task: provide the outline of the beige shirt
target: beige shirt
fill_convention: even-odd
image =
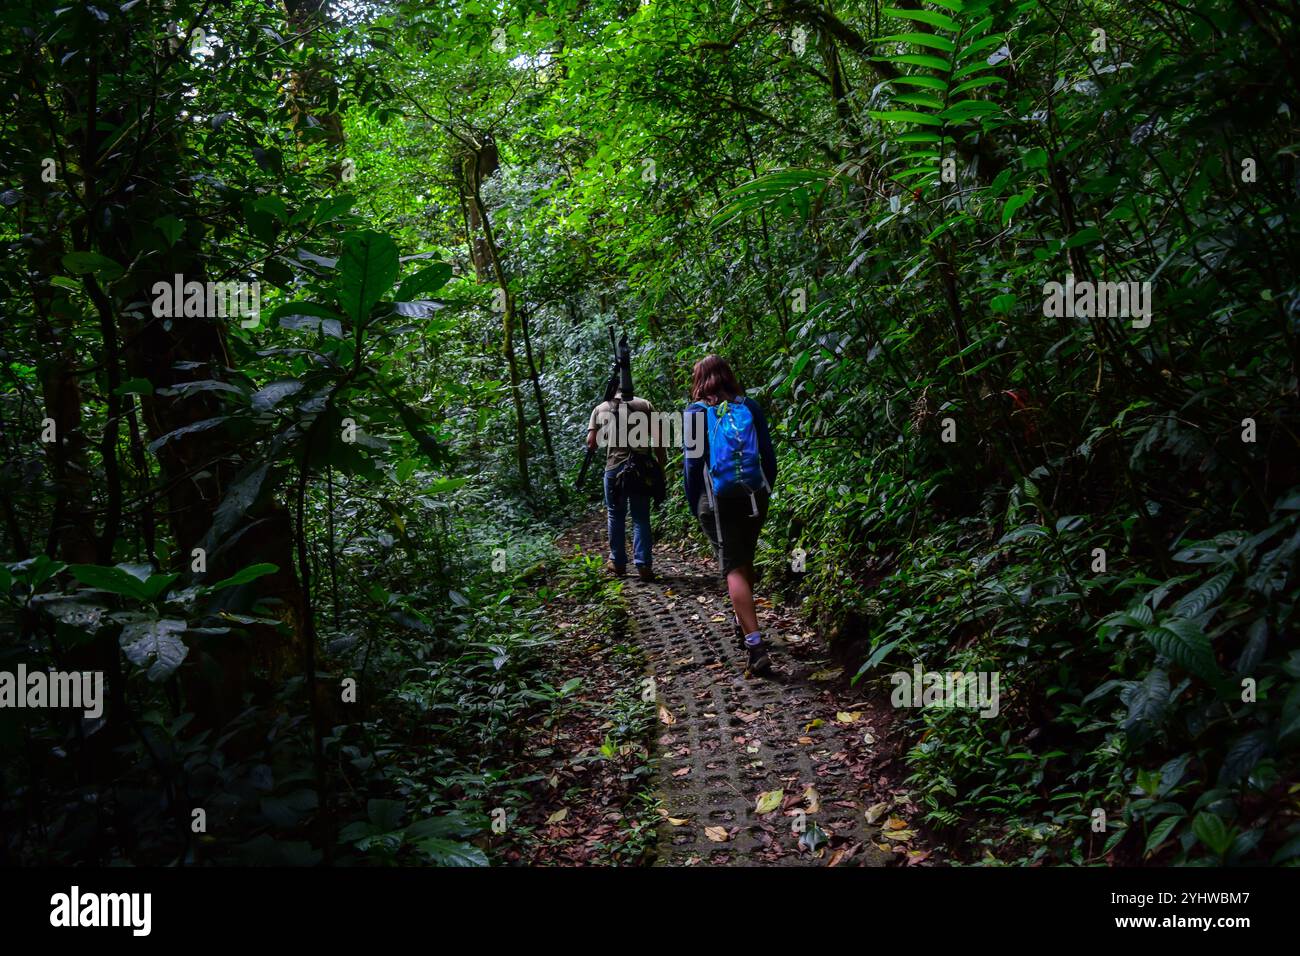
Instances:
[[[634,398],[628,402],[618,399],[601,403],[593,409],[589,422],[589,430],[596,430],[597,446],[607,448],[606,472],[626,463],[634,450],[648,450],[654,447],[654,406],[643,398]]]

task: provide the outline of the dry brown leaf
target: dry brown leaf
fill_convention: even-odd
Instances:
[[[682,826],[689,822],[689,818],[680,818],[672,817],[667,810],[659,807],[658,812],[662,818],[673,826]],[[615,817],[619,816],[617,813]]]
[[[881,802],[869,807],[866,811],[866,816],[868,823],[873,824],[877,822],[888,810],[890,806],[890,802]]]
[[[728,831],[724,827],[718,826],[706,827],[704,832],[710,841],[719,843],[728,841],[729,837]]]
[[[820,798],[816,788],[812,785],[808,785],[804,792],[803,797],[808,813],[817,813],[820,809]]]
[[[661,703],[658,714],[660,722],[666,725],[671,725],[675,723],[676,719],[666,707]]]

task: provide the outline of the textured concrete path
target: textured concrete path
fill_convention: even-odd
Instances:
[[[657,786],[666,815],[659,833],[658,865],[884,865],[899,859],[879,830],[890,814],[873,796],[875,739],[871,716],[831,689],[831,664],[807,657],[816,639],[778,647],[772,658],[777,672],[770,680],[748,675],[723,584],[707,563],[657,545],[654,565],[660,579],[650,584],[629,576],[623,588],[631,618],[631,637],[645,648],[659,703]],[[583,548],[597,553],[604,548],[597,526]],[[867,823],[867,811],[874,805],[875,826]],[[772,613],[759,610],[764,626]]]

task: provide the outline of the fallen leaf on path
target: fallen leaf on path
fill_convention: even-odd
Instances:
[[[781,789],[771,791],[767,791],[760,793],[757,799],[755,812],[761,815],[771,812],[779,807],[784,797],[784,791]]]
[[[886,830],[881,833],[886,839],[898,842],[907,842],[914,838],[916,834],[914,830]]]
[[[928,850],[909,850],[906,855],[907,859],[907,865],[913,865],[921,863],[929,857],[932,852]]]
[[[861,711],[856,711],[852,712],[837,712],[837,721],[842,724],[851,724],[857,722],[861,717]]]
[[[829,681],[837,678],[842,674],[843,669],[838,667],[819,670],[810,675],[809,679],[815,681]]]
[[[884,823],[884,828],[888,830],[904,830],[908,826],[907,821],[897,817],[891,817]]]
[[[819,718],[818,718],[808,722],[805,726],[805,733],[812,729],[823,725],[825,721]]]
[[[798,744],[805,745],[810,745],[814,743],[813,738],[806,736],[802,736],[796,739]]]
[[[546,821],[548,825],[558,823],[567,818],[567,808],[562,808],[550,815]]]
[[[675,723],[676,719],[666,707],[661,704],[658,711],[659,720],[666,725],[671,725]]]
[[[689,822],[689,818],[677,818],[670,816],[667,810],[660,808],[658,811],[661,817],[673,826],[681,826],[686,824]]]
[[[727,842],[729,835],[726,829],[720,826],[706,827],[704,832],[708,839],[714,842]]]
[[[672,772],[672,777],[683,777],[691,772],[692,767],[686,766]]]
[[[806,805],[808,813],[817,813],[820,809],[820,800],[819,795],[816,789],[813,785],[808,785],[805,790],[803,795],[803,799]]]
[[[866,811],[866,816],[868,823],[873,824],[882,816],[887,812],[890,806],[890,802],[880,802],[869,807]]]

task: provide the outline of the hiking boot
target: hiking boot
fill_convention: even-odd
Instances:
[[[656,577],[652,569],[643,565],[637,565],[637,574],[642,581],[652,582],[656,580]]]
[[[623,577],[626,573],[626,566],[615,564],[612,559],[606,558],[604,565],[605,570],[616,577]]]
[[[764,676],[771,674],[771,662],[765,645],[761,643],[757,645],[746,645],[747,659],[747,668],[753,675]]]

